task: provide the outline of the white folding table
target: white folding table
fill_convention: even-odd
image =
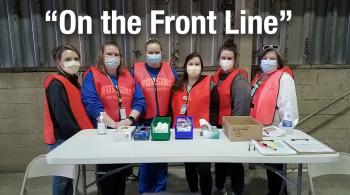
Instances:
[[[302,163],[321,163],[337,161],[339,154],[318,154],[296,155],[274,156],[264,156],[253,150],[248,151],[249,141],[235,142],[230,142],[220,129],[220,139],[204,139],[199,136],[199,130],[194,130],[194,139],[184,140],[176,140],[172,129],[171,137],[169,141],[144,141],[118,142],[114,142],[111,131],[106,135],[97,135],[95,129],[91,130],[85,130],[81,131],[69,139],[52,151],[47,156],[47,162],[51,164],[75,164],[79,165],[96,164],[114,164],[137,163],[150,163],[193,162],[221,162],[244,163],[276,163],[287,164],[294,163],[298,164],[298,176],[296,184],[297,194],[301,195]],[[300,130],[295,130],[293,135],[273,138],[269,137],[268,139],[280,140],[293,138],[298,139],[314,139]],[[83,185],[86,186],[85,176],[83,170]],[[83,191],[86,192],[85,186]]]

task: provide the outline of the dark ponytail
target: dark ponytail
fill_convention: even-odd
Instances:
[[[233,52],[234,56],[234,60],[235,62],[234,66],[236,66],[237,68],[238,56],[239,56],[238,51],[236,44],[235,44],[233,39],[230,39],[226,40],[224,44],[219,48],[219,50],[217,58],[219,61],[221,53],[221,52],[225,50],[227,50]]]
[[[235,59],[237,59],[239,54],[238,53],[236,44],[235,44],[233,39],[230,39],[226,40],[224,44],[219,48],[218,56],[218,60],[222,51],[227,50],[233,52],[234,54]]]

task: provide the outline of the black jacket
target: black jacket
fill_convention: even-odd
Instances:
[[[72,112],[71,107],[69,104],[67,93],[63,84],[59,81],[55,79],[49,85],[46,89],[46,96],[49,108],[54,130],[54,134],[56,139],[61,139],[66,140],[72,136],[80,130],[80,128]],[[68,77],[64,75],[59,73],[61,76],[65,76],[69,81],[79,89],[81,88],[78,82],[78,77],[74,75],[69,75]]]

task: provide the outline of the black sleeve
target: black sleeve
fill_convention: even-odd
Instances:
[[[213,83],[211,83],[211,87],[210,104],[210,117],[209,115],[210,123],[211,125],[216,126],[218,125],[219,113],[220,99],[218,87]]]
[[[250,112],[251,104],[250,90],[250,86],[248,82],[245,78],[240,75],[237,75],[234,80],[231,86],[231,95],[232,93],[231,99],[231,103],[232,109],[231,107],[232,115],[235,116],[249,116]]]
[[[49,107],[55,131],[56,138],[67,139],[72,136],[80,130],[80,128],[76,121],[76,120],[72,112],[69,104],[67,95],[63,84],[56,80],[53,80],[46,90],[46,94]]]
[[[172,101],[172,92],[169,99],[168,111],[168,115],[171,117],[173,117]]]
[[[168,116],[171,117],[171,126],[172,128],[175,122],[174,120],[173,122],[173,117],[174,113],[172,107],[172,92],[169,99],[169,101]]]

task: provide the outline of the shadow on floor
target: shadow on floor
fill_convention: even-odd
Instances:
[[[323,176],[325,177],[315,179],[317,186],[318,194],[331,194],[335,195],[350,194],[350,176]],[[265,195],[267,191],[267,183],[265,171],[264,169],[253,169],[245,172],[245,184],[244,195]],[[174,167],[169,167],[169,171],[167,188],[167,192],[184,194],[189,192],[183,166],[176,166]],[[24,173],[0,173],[0,195],[19,195]],[[40,178],[29,179],[27,185],[28,195],[46,195],[51,194],[51,179],[48,177],[44,177]],[[128,182],[127,184],[126,195],[137,195],[138,193],[137,189],[138,183],[136,182]],[[303,173],[302,194],[308,194],[309,185],[308,180],[307,173]],[[87,179],[88,183],[92,182],[95,178],[94,173],[90,170],[87,174]],[[88,189],[88,195],[96,195],[97,190],[95,185]],[[289,184],[288,187],[288,191],[290,195],[296,194],[293,186]],[[225,187],[230,192],[230,182],[228,177]],[[291,178],[295,179],[296,175],[293,171],[287,174]],[[137,169],[135,169],[133,173],[137,173]],[[215,190],[215,186],[213,184],[213,190]],[[213,182],[215,177],[213,173]]]

